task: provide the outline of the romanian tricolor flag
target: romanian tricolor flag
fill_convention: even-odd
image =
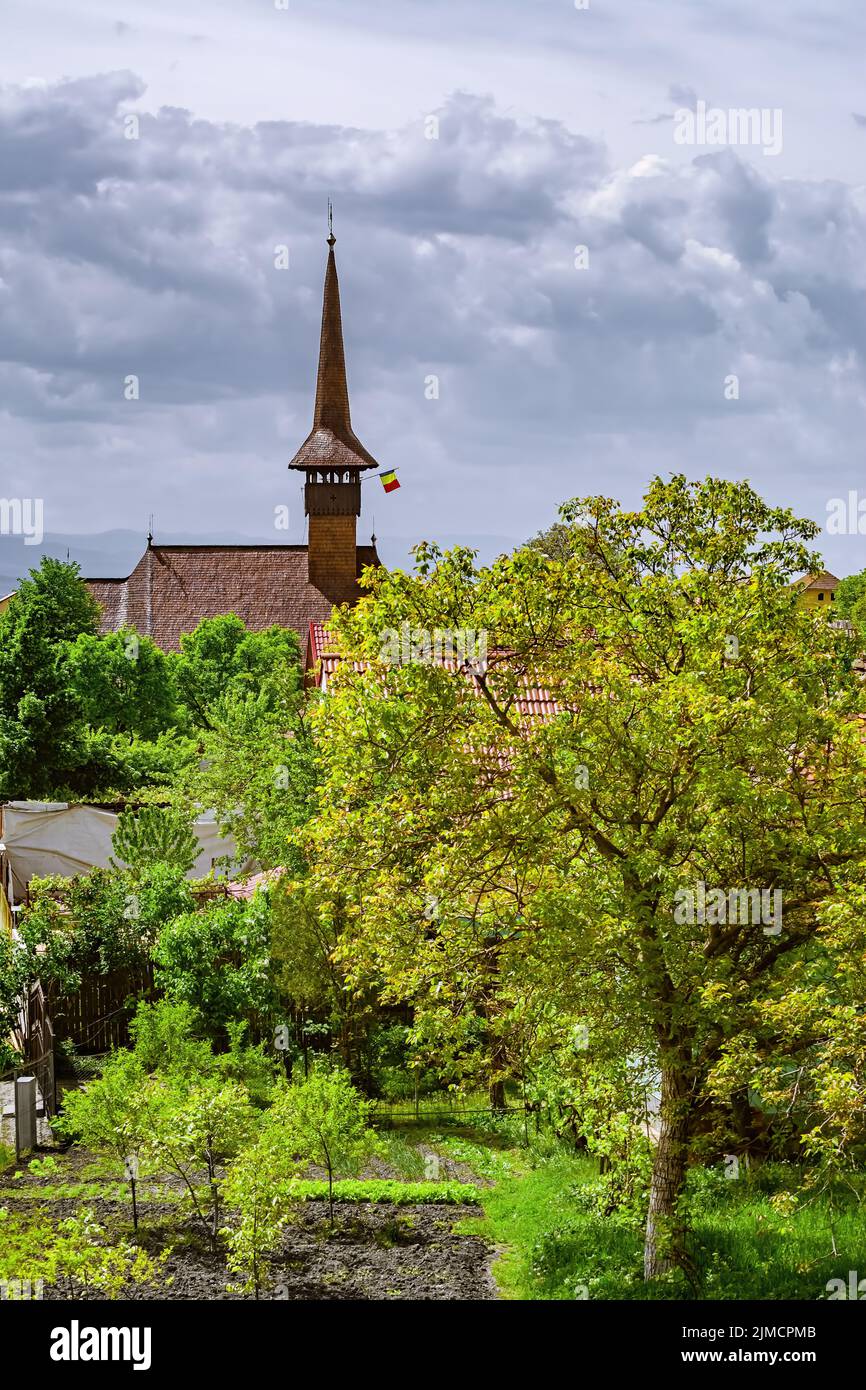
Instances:
[[[380,474],[381,482],[386,493],[399,489],[400,485],[394,470],[390,470]]]

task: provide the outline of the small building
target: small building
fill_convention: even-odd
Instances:
[[[793,587],[798,590],[798,599],[801,606],[810,611],[822,610],[833,617],[835,596],[840,580],[827,570],[814,575],[804,575],[794,582]]]

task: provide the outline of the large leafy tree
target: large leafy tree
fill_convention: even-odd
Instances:
[[[833,617],[846,618],[852,621],[861,644],[866,636],[866,570],[843,578],[840,582],[835,595],[835,602],[833,606]]]
[[[58,786],[76,787],[87,780],[88,773],[81,703],[68,681],[65,665],[67,645],[82,635],[96,636],[100,610],[78,577],[78,568],[44,556],[39,569],[33,571],[20,585],[0,619],[0,797],[51,795]]]
[[[270,916],[267,891],[259,890],[249,902],[220,898],[197,910],[181,913],[164,922],[153,952],[158,984],[169,1000],[188,1004],[197,1011],[211,1035],[221,1037],[234,1021],[245,1019],[256,1033],[268,1032],[276,1006],[269,951]]]
[[[174,696],[168,660],[149,641],[129,631],[98,637],[99,609],[74,565],[46,558],[19,587],[0,619],[0,796],[40,798],[105,797],[172,782],[192,756],[193,746],[175,729]]]
[[[318,778],[314,745],[297,682],[296,668],[289,664],[274,674],[267,688],[259,692],[229,695],[216,707],[210,706],[211,727],[202,734],[204,756],[190,772],[186,789],[189,800],[215,809],[223,829],[234,837],[239,857],[250,856],[265,868],[286,867],[302,873],[303,859],[291,840],[292,832],[306,821],[314,805]]]
[[[275,625],[256,633],[250,631],[234,613],[202,620],[193,632],[181,636],[181,651],[172,657],[177,693],[194,727],[212,729],[217,713],[225,703],[239,696],[258,695],[271,705],[279,704],[286,679],[292,678],[296,690],[300,688],[302,677],[298,639],[293,631]]]
[[[418,550],[416,572],[373,575],[370,598],[337,619],[346,652],[369,663],[359,672],[346,663],[316,715],[325,778],[320,810],[304,836],[322,903],[339,893],[348,903],[340,953],[351,987],[377,981],[382,998],[412,1001],[417,1041],[457,1067],[479,1044],[487,1066],[502,1074],[516,1062],[513,1038],[549,1040],[550,1029],[526,1027],[527,1011],[554,1007],[579,1025],[587,1052],[601,1062],[650,1064],[657,1080],[653,1167],[647,1214],[645,1273],[650,1278],[687,1259],[679,1219],[688,1160],[749,1139],[741,1121],[749,1091],[774,1094],[789,1129],[833,1134],[836,1153],[852,1141],[851,1107],[837,1104],[848,1071],[862,1086],[864,1010],[838,987],[830,949],[852,965],[852,926],[828,940],[826,917],[861,877],[866,838],[859,690],[844,637],[798,608],[790,580],[821,563],[808,547],[818,528],[762,501],[746,483],[653,481],[640,509],[631,512],[602,497],[571,503],[561,513],[571,541],[552,556],[530,546],[479,571],[468,551]],[[487,631],[488,667],[454,672],[424,659],[435,629]],[[737,890],[781,892],[782,912],[756,919],[753,899],[730,898]],[[392,634],[407,623],[409,660],[394,666]],[[549,700],[520,708],[528,685],[543,687]],[[817,971],[822,983],[805,1019],[803,1001]],[[798,1113],[805,1077],[814,1114]]]
[[[98,637],[83,631],[69,647],[64,664],[65,672],[88,725],[112,734],[131,734],[152,741],[177,723],[175,699],[169,659],[148,637],[140,637],[130,628]]]

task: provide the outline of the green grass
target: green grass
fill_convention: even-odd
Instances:
[[[518,1148],[494,1147],[488,1142],[484,1142],[473,1132],[472,1139],[463,1134],[453,1135],[431,1134],[430,1141],[435,1150],[447,1158],[464,1164],[479,1176],[493,1182],[501,1181],[526,1170],[527,1158]]]
[[[409,1182],[386,1180],[337,1180],[332,1187],[335,1200],[363,1203],[390,1203],[402,1205],[433,1203],[465,1204],[479,1202],[479,1189],[472,1185],[455,1182]],[[328,1198],[328,1183],[323,1180],[300,1180],[293,1189],[294,1194],[304,1200]]]
[[[424,1156],[415,1143],[409,1140],[403,1134],[390,1130],[378,1135],[379,1157],[384,1160],[397,1178],[405,1180],[423,1179],[425,1172]]]
[[[14,1188],[6,1186],[0,1187],[0,1202],[39,1202],[69,1200],[88,1201],[98,1199],[131,1203],[131,1191],[128,1183],[92,1182],[63,1182],[54,1184],[36,1184]],[[143,1184],[139,1188],[139,1201],[181,1201],[182,1194],[172,1188]]]
[[[679,1271],[647,1285],[642,1278],[643,1234],[640,1223],[625,1215],[599,1215],[590,1208],[590,1185],[598,1179],[593,1161],[576,1157],[558,1157],[478,1192],[485,1212],[483,1220],[464,1221],[460,1229],[484,1235],[506,1249],[493,1268],[503,1297],[514,1299],[705,1299],[813,1300],[827,1296],[827,1281],[857,1271],[866,1278],[866,1211],[855,1193],[841,1190],[809,1200],[802,1188],[802,1175],[796,1168],[775,1166],[750,1180],[726,1181],[719,1170],[698,1170],[689,1185],[693,1224],[688,1247],[700,1281],[695,1289]]]
[[[542,1298],[552,1296],[544,1291],[533,1270],[534,1251],[539,1239],[553,1229],[567,1195],[579,1181],[595,1176],[596,1168],[594,1162],[568,1157],[543,1163],[528,1172],[497,1174],[498,1180],[493,1188],[478,1189],[484,1212],[484,1219],[463,1221],[459,1229],[486,1237],[505,1249],[494,1265],[494,1274],[503,1297],[514,1299]]]

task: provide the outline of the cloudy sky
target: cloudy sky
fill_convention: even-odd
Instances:
[[[389,561],[412,538],[485,537],[488,552],[550,523],[563,499],[597,491],[634,502],[653,472],[747,476],[766,494],[824,522],[830,498],[865,491],[863,362],[866,351],[866,94],[862,78],[866,9],[856,0],[725,0],[466,0],[169,0],[0,0],[0,419],[5,497],[43,497],[49,533],[144,532],[151,512],[159,535],[220,533],[279,540],[305,538],[300,487],[285,465],[310,428],[329,194],[333,198],[354,426],[376,458],[400,471],[402,490],[388,496],[369,482],[360,536],[375,528]],[[778,154],[734,136],[714,144],[683,143],[683,113],[757,107],[783,136]],[[824,554],[838,574],[866,565],[866,536],[826,537]],[[290,505],[291,533],[274,533],[274,507]],[[127,377],[139,378],[140,399],[124,399]]]

